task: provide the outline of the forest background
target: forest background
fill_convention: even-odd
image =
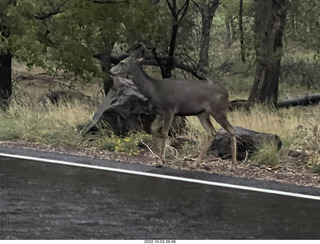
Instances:
[[[320,87],[320,15],[320,2],[315,0],[298,1],[292,0],[137,0],[52,0],[48,1],[32,0],[0,0],[0,101],[1,105],[0,120],[0,140],[5,141],[20,141],[75,148],[96,147],[118,153],[139,153],[138,145],[141,138],[148,141],[148,135],[140,134],[132,134],[125,138],[120,138],[102,133],[98,139],[88,144],[78,144],[83,139],[76,129],[79,124],[87,123],[92,117],[97,106],[112,87],[114,81],[108,74],[108,70],[138,44],[143,43],[155,51],[155,59],[152,66],[147,66],[146,70],[151,76],[159,78],[177,77],[218,80],[229,89],[231,100],[243,100],[250,108],[250,112],[240,108],[229,114],[232,124],[263,132],[278,134],[281,138],[285,149],[302,151],[309,156],[305,163],[307,168],[318,172],[320,168],[320,110],[318,106],[300,108],[276,109],[278,101],[296,95],[304,95],[318,92]],[[37,100],[43,95],[56,90],[66,90],[80,92],[89,100],[65,103],[58,106],[41,106]],[[255,162],[267,162],[273,167],[281,162],[281,152],[268,148],[266,157],[262,152]],[[203,133],[194,120],[190,118],[189,133],[200,146],[199,134],[203,137]],[[175,157],[184,158],[191,148],[186,145],[180,153],[175,152]]]

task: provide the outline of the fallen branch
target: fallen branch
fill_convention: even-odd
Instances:
[[[320,101],[320,94],[318,93],[319,94],[314,94],[310,95],[300,96],[292,98],[289,98],[283,101],[277,103],[277,108],[284,108],[282,107],[288,108],[294,106],[305,106],[318,104]]]
[[[140,139],[140,140],[143,145],[147,147],[147,148],[151,153],[154,157],[159,159],[160,157],[153,152],[149,146],[145,143],[144,143],[142,139]]]
[[[285,99],[285,100],[278,102],[276,108],[287,108],[297,106],[306,106],[315,105],[320,103],[320,95],[319,93],[317,94],[313,94],[309,95],[309,94],[303,96],[299,96]],[[229,110],[232,111],[236,109],[242,108],[243,109],[248,110],[250,106],[249,102],[246,100],[232,100],[234,101],[230,101]]]

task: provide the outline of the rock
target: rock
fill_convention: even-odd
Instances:
[[[295,150],[288,150],[288,156],[293,157],[298,157],[304,154],[302,153],[304,152],[302,152]]]
[[[82,134],[93,133],[97,132],[101,128],[108,128],[117,135],[125,135],[130,131],[135,131],[142,130],[148,133],[151,133],[151,125],[156,116],[156,114],[148,100],[140,92],[131,80],[120,78],[115,79],[113,88],[109,91],[107,95],[99,106],[91,121],[82,129]],[[176,119],[175,131],[179,132],[185,124],[185,120],[182,124],[177,122],[180,121]]]
[[[266,133],[258,132],[240,127],[234,126],[237,140],[237,160],[243,160],[246,156],[247,151],[249,155],[256,151],[263,143],[268,142],[274,142],[277,146],[279,151],[281,147],[281,142],[280,137],[274,134],[270,134]],[[220,129],[217,133],[217,135],[214,141],[208,151],[210,153],[216,156],[220,157],[224,159],[231,158],[230,143],[230,139],[228,133],[224,129]]]
[[[297,150],[287,149],[286,151],[287,155],[293,158],[299,162],[299,161],[302,162],[308,162],[308,161],[312,155],[304,150]]]

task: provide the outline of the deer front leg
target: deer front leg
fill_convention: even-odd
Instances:
[[[237,162],[236,154],[237,152],[236,136],[235,135],[233,127],[230,131],[231,143],[231,150],[232,160],[231,171],[235,171],[236,170]]]
[[[164,115],[163,116],[163,124],[161,138],[162,136],[161,143],[160,156],[161,162],[159,166],[161,167],[165,161],[165,151],[166,141],[171,124],[172,123],[173,115],[172,113],[168,113]]]

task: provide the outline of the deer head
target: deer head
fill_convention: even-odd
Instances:
[[[118,76],[123,78],[132,79],[132,75],[136,72],[137,68],[140,67],[140,63],[144,60],[144,57],[145,49],[143,45],[139,45],[137,49],[128,57],[119,62],[118,64],[111,69],[110,69],[109,73],[114,76]]]

